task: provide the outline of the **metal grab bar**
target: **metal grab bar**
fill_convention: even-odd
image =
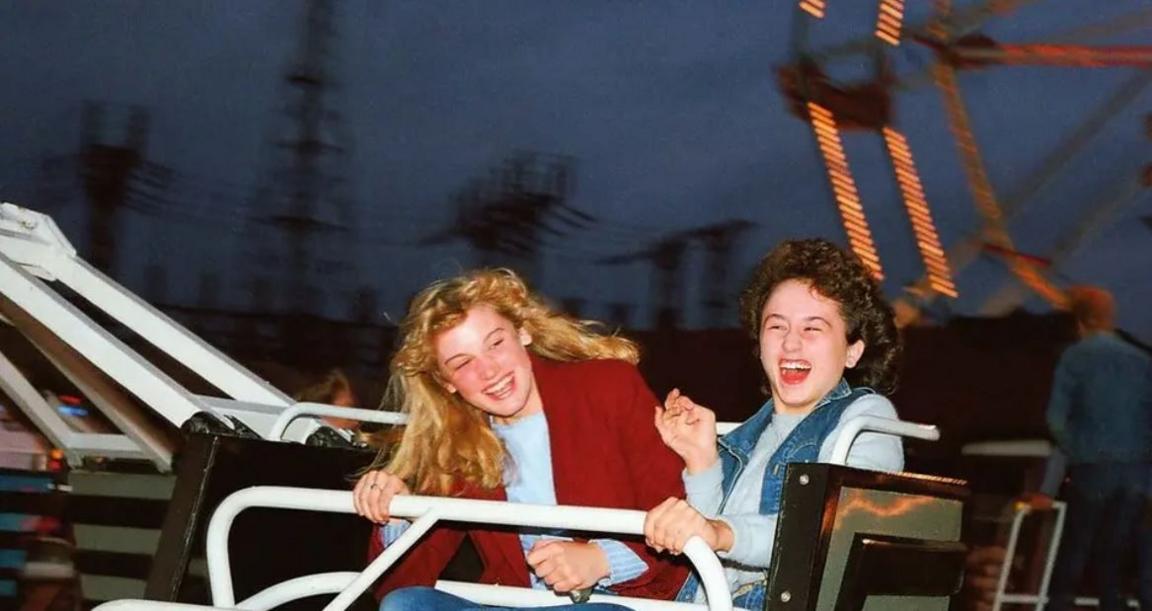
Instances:
[[[883,433],[926,440],[935,441],[940,438],[939,429],[933,425],[928,425],[877,416],[856,416],[846,421],[843,428],[836,438],[831,455],[828,462],[832,464],[845,465],[852,445],[859,434],[866,431]]]
[[[1051,511],[1055,512],[1055,522],[1045,552],[1045,562],[1038,590],[1035,594],[1023,593],[1010,593],[1006,591],[1016,551],[1023,519],[1027,516],[1037,511],[1027,504],[1019,504],[1015,509],[1003,562],[998,579],[993,601],[992,611],[998,611],[1006,604],[1029,604],[1039,611],[1048,603],[1048,592],[1055,561],[1062,535],[1066,511],[1066,503],[1062,501],[1053,501]],[[1086,604],[1078,598],[1074,604],[1082,606]]]
[[[552,506],[465,499],[416,496],[396,496],[389,510],[394,517],[415,518],[411,527],[338,594],[325,610],[343,610],[361,594],[397,559],[440,519],[506,525],[637,535],[643,534],[644,511],[568,506]],[[213,604],[218,607],[236,606],[227,549],[228,536],[236,515],[249,507],[262,507],[347,513],[354,513],[352,492],[285,487],[256,486],[233,493],[218,506],[209,524],[206,543],[206,553]],[[714,552],[699,537],[687,541],[684,552],[698,570],[711,610],[716,611],[732,611],[732,602],[722,567]]]
[[[269,438],[280,440],[291,422],[297,418],[308,415],[331,416],[363,421],[396,425],[405,425],[409,419],[406,413],[371,409],[343,407],[311,402],[303,402],[294,404],[281,413],[275,421],[269,434]],[[739,426],[741,422],[717,422],[716,427],[718,436],[726,434]]]
[[[283,436],[291,422],[300,417],[310,415],[339,417],[348,419],[386,424],[406,424],[408,415],[402,413],[371,409],[344,407],[312,402],[303,402],[294,404],[281,412],[273,424],[268,437],[275,440],[282,440]]]

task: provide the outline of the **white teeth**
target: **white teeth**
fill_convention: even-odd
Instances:
[[[800,371],[806,371],[811,369],[810,365],[805,363],[791,362],[786,363],[781,363],[780,367],[782,369]]]
[[[500,383],[485,390],[485,393],[494,396],[498,398],[510,391],[513,379],[510,375],[500,382]]]

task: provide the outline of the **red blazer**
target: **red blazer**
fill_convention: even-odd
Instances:
[[[548,423],[556,497],[559,504],[647,510],[671,496],[683,497],[682,461],[662,443],[653,423],[653,408],[658,402],[634,366],[620,360],[596,360],[562,363],[533,356],[533,371]],[[438,525],[382,577],[375,591],[378,598],[399,587],[433,584],[466,536],[470,537],[484,566],[480,583],[529,587],[529,571],[517,533],[511,530],[490,530],[481,525]],[[658,555],[644,545],[642,538],[620,537],[650,567],[641,576],[610,588],[620,595],[673,599],[688,576],[688,565],[667,555]],[[469,485],[458,496],[481,499],[507,500],[503,487],[487,491]],[[375,558],[383,549],[377,527],[370,542],[370,558]]]

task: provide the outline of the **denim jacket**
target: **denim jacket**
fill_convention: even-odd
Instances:
[[[1112,333],[1099,333],[1082,339],[1065,350],[1056,369],[1046,416],[1052,436],[1071,464],[1115,462],[1135,463],[1152,461],[1152,361],[1146,353]]]
[[[867,387],[852,388],[842,379],[793,430],[770,459],[764,474],[759,512],[766,515],[778,514],[787,463],[816,462],[823,442],[838,425],[845,409],[860,397],[875,392]],[[722,515],[727,501],[755,446],[771,422],[774,414],[774,403],[769,399],[749,420],[717,441],[723,476],[723,496],[718,513]],[[693,601],[700,583],[693,573],[676,598],[681,601]],[[752,600],[742,595],[740,607],[754,608],[762,604],[763,586]]]

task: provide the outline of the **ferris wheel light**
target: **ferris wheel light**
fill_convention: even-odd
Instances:
[[[893,46],[899,46],[902,25],[904,4],[903,0],[881,0],[879,7],[875,35],[882,40]]]
[[[815,18],[819,19],[825,17],[825,4],[824,0],[801,0],[798,7],[803,10]]]
[[[807,107],[810,120],[821,154],[824,160],[829,180],[851,248],[861,259],[876,279],[881,281],[884,277],[880,259],[848,164],[834,116],[829,110],[814,102],[808,102]]]
[[[926,197],[914,163],[910,147],[902,134],[891,127],[885,126],[882,131],[885,142],[894,166],[897,180],[920,254],[927,273],[929,286],[937,293],[955,298],[958,294],[946,256],[934,223]]]

